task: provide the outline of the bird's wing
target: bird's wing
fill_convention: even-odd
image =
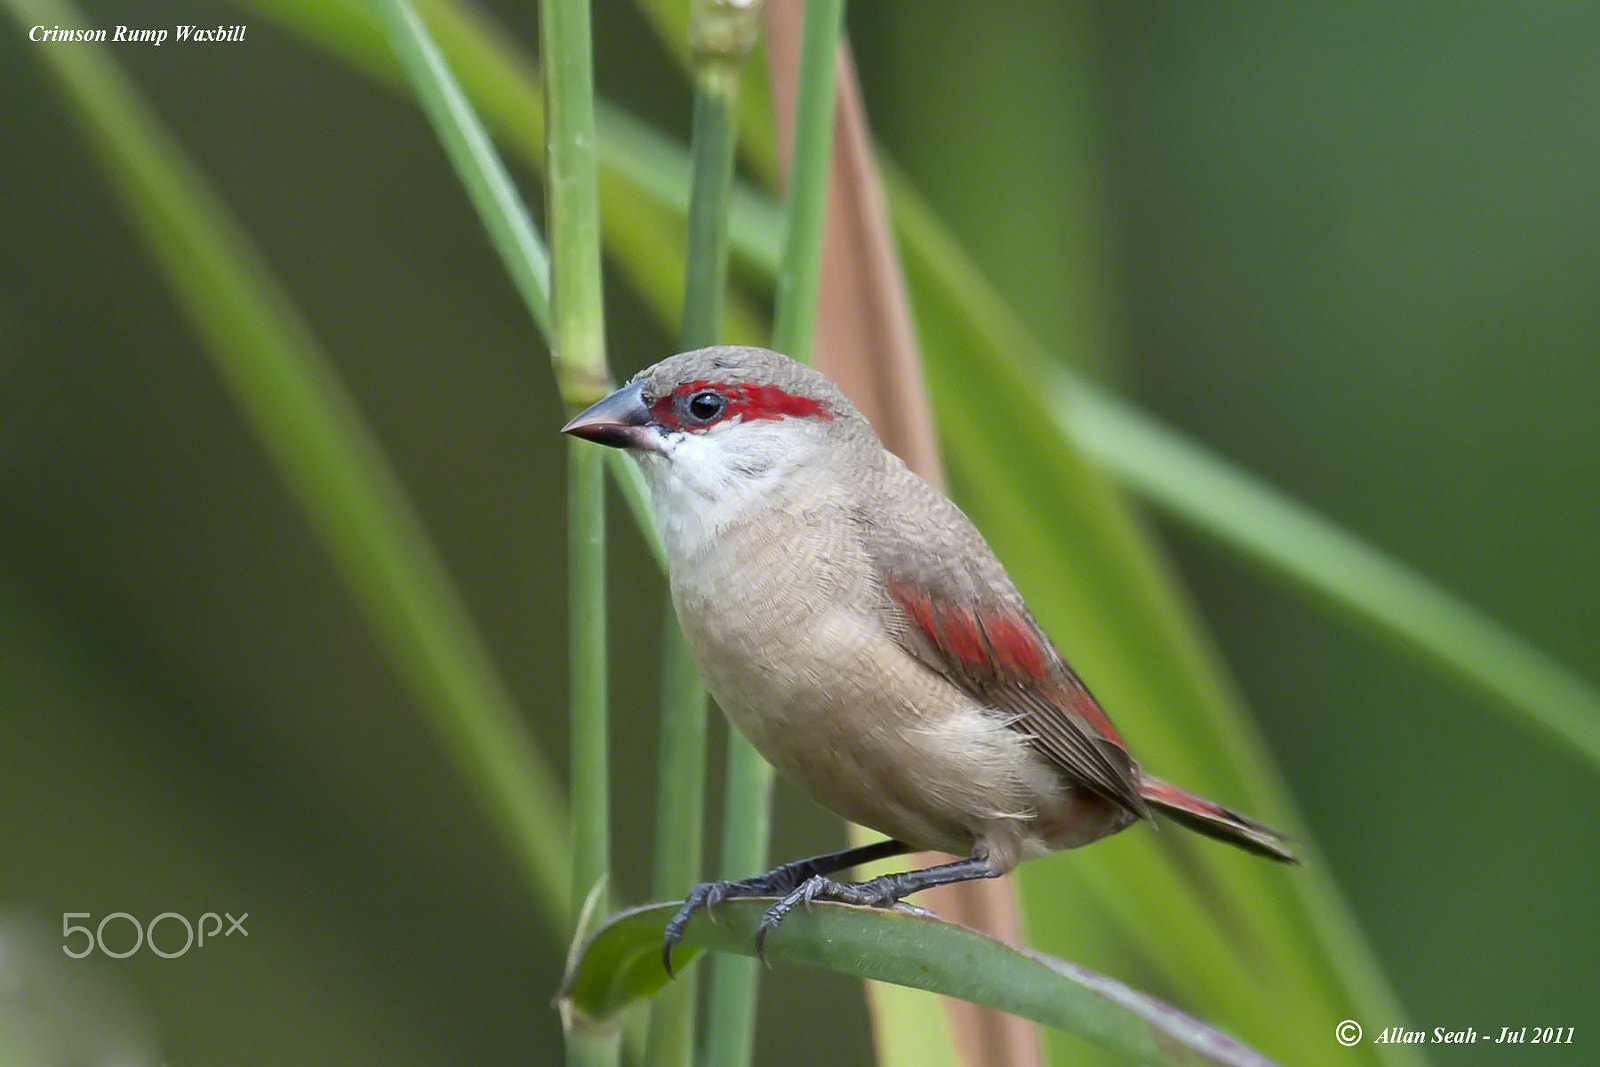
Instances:
[[[1035,622],[997,558],[970,521],[948,499],[908,471],[903,472],[912,482],[891,478],[875,541],[878,567],[889,594],[889,629],[909,652],[1000,715],[1073,780],[1142,816],[1149,812],[1137,789],[1137,771],[1118,733],[1087,688]]]

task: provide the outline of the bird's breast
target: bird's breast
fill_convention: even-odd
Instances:
[[[780,772],[838,813],[920,846],[963,852],[995,826],[1021,826],[1037,809],[1038,763],[1019,736],[954,685],[909,654],[882,623],[881,583],[872,560],[846,518],[815,511],[763,523],[760,529],[732,528],[712,552],[673,572],[673,597],[687,641],[711,693],[731,721]]]
[[[872,564],[847,523],[820,510],[809,513],[778,513],[727,525],[719,537],[688,558],[672,561],[672,596],[687,638],[713,692],[724,706],[755,703],[782,708],[807,691],[830,690],[839,683],[835,670],[839,653],[848,652],[853,637],[841,631],[841,621],[867,613]]]

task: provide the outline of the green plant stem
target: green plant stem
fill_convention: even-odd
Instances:
[[[553,358],[559,388],[566,399],[607,388],[600,261],[600,221],[595,143],[589,0],[547,0],[539,5],[546,127],[547,227],[553,258]],[[573,896],[577,900],[603,886],[609,874],[609,795],[606,669],[603,454],[582,441],[571,443],[568,485],[571,797],[574,818]],[[618,1042],[594,1044],[575,1039],[568,1044],[568,1063],[591,1065],[615,1062],[620,1051]]]
[[[756,875],[765,866],[770,832],[771,768],[743,735],[730,730],[727,745],[722,831],[720,840],[721,874],[727,879]],[[705,1067],[735,1067],[752,1062],[758,969],[755,959],[720,955],[711,962]]]
[[[680,333],[681,348],[686,351],[718,342],[728,267],[728,207],[732,186],[736,129],[731,111],[738,105],[740,78],[738,68],[727,62],[710,63],[696,79],[693,143],[694,164],[688,220],[688,245],[683,323]]]
[[[696,55],[696,83],[692,145],[693,160],[680,351],[701,348],[719,341],[728,266],[728,217],[733,175],[742,66],[758,31],[761,4],[723,0],[697,0],[689,31]],[[655,860],[653,886],[656,899],[674,899],[701,878],[706,764],[707,695],[671,609],[664,622],[664,657]],[[650,1067],[688,1067],[694,1060],[697,969],[690,969],[652,1002],[645,1058]]]
[[[594,135],[591,35],[587,0],[553,0],[539,5],[546,123],[547,229],[553,256],[553,360],[563,396],[580,396],[608,385],[605,365],[599,239],[600,225]],[[570,716],[572,753],[571,804],[574,814],[573,899],[581,899],[605,879],[609,872],[606,673],[605,649],[602,455],[578,441],[572,445],[568,488],[569,564]]]
[[[816,316],[824,218],[832,142],[835,89],[836,58],[842,23],[843,0],[809,0],[805,6],[798,74],[793,154],[787,188],[785,241],[777,272],[773,348],[799,360],[808,362]]]
[[[595,137],[590,21],[587,0],[550,0],[539,5],[543,63],[546,134],[547,231],[553,257],[554,359],[563,397],[582,397],[591,389],[607,388],[601,279],[599,197]]]
[[[242,229],[102,48],[38,48],[34,52],[59,81],[74,114],[220,376],[311,525],[375,638],[508,847],[537,902],[555,926],[565,925],[568,908],[566,815],[558,788],[394,470],[317,340]],[[89,25],[73,6],[42,0],[4,0],[20,25]]]
[[[573,877],[574,901],[582,900],[607,878],[609,815],[606,720],[607,692],[604,496],[604,455],[588,441],[572,440],[568,446],[568,543],[569,599],[568,613],[571,744],[572,820],[575,846]]]
[[[773,347],[798,360],[808,361],[815,318],[834,111],[836,58],[842,28],[843,0],[809,0],[805,7],[796,102],[795,141],[787,196],[785,240],[777,278]],[[767,861],[772,770],[744,738],[730,735],[727,757],[721,866],[722,876],[735,879],[761,872]],[[723,957],[714,961],[711,980],[707,1058],[708,1067],[735,1067],[752,1062],[758,969],[754,959]]]
[[[652,883],[652,899],[670,900],[682,897],[692,884],[700,880],[703,867],[703,836],[706,765],[707,695],[670,605],[663,621],[662,697],[657,790],[657,813]],[[645,1062],[653,1067],[686,1067],[693,1062],[698,969],[686,969],[651,1002]]]

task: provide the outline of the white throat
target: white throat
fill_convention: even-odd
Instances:
[[[662,453],[635,453],[651,490],[655,516],[670,562],[675,566],[713,549],[727,528],[764,509],[784,507],[804,495],[808,461],[819,454],[813,436],[818,430],[797,420],[765,420],[757,422],[727,422],[700,433],[672,433],[664,439]]]

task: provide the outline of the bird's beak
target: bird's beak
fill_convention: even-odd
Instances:
[[[566,424],[561,432],[612,447],[660,451],[659,433],[651,424],[651,414],[643,399],[644,382],[640,381],[623,387],[591,406]]]

